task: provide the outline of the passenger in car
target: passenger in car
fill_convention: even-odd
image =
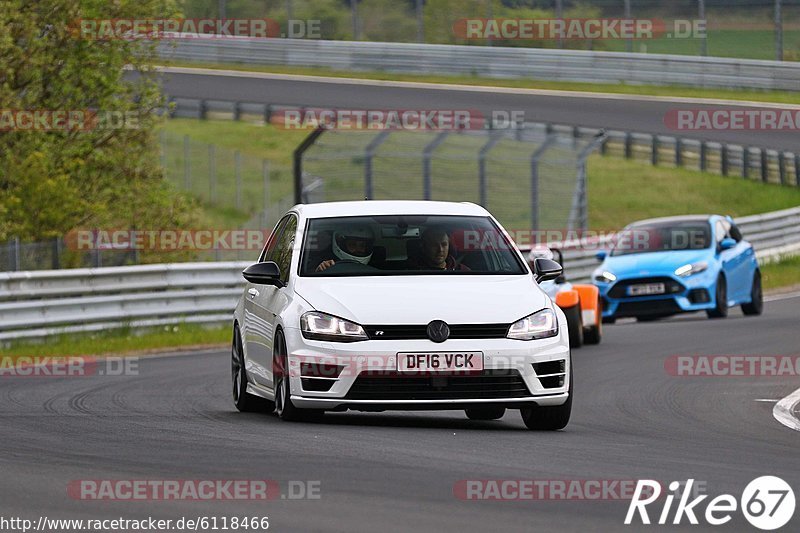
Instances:
[[[465,265],[457,263],[454,257],[450,253],[450,237],[445,229],[438,227],[429,227],[421,234],[421,249],[419,255],[409,257],[409,269],[420,270],[470,271],[470,269]]]

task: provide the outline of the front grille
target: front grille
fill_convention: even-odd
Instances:
[[[678,313],[682,311],[680,307],[672,297],[668,299],[664,299],[632,302],[624,302],[620,303],[615,314],[616,317],[633,317],[638,316],[669,315]]]
[[[685,288],[682,284],[669,277],[646,277],[648,278],[627,279],[617,283],[608,291],[608,296],[612,298],[635,298],[646,297],[649,295],[633,296],[628,295],[627,289],[631,285],[662,283],[665,285],[665,295],[672,295],[684,292]]]
[[[379,340],[404,340],[427,339],[427,324],[425,325],[373,325],[363,326],[370,339]],[[450,324],[450,339],[482,339],[505,338],[511,324]]]
[[[467,376],[441,374],[409,377],[396,372],[390,373],[377,377],[362,374],[357,378],[346,397],[353,400],[371,400],[376,401],[389,400],[490,399],[529,397],[530,392],[519,373],[514,370],[504,370],[502,371],[485,371]]]

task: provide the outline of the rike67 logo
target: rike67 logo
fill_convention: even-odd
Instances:
[[[694,479],[690,479],[684,484],[674,481],[669,486],[669,490],[673,493],[666,496],[656,523],[663,525],[668,524],[679,525],[684,518],[692,525],[699,524],[698,516],[704,519],[707,524],[717,526],[729,523],[739,508],[747,521],[756,528],[767,531],[775,530],[787,524],[794,514],[796,502],[793,490],[783,479],[773,476],[762,476],[750,482],[745,488],[739,500],[731,494],[718,495],[706,503],[704,512],[701,512],[701,504],[709,495],[699,495],[690,501]],[[636,521],[637,515],[642,524],[651,524],[651,519],[647,507],[657,501],[662,495],[661,483],[653,480],[639,480],[624,522],[628,526]],[[680,497],[673,513],[672,507],[676,496]],[[674,494],[682,485],[683,489],[682,494]]]

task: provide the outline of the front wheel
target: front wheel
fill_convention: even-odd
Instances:
[[[566,316],[567,320],[570,345],[571,348],[579,348],[583,345],[584,339],[583,324],[582,322],[580,302],[576,305],[563,310]]]
[[[760,270],[755,271],[751,289],[751,303],[743,304],[741,307],[744,314],[750,316],[761,315],[763,311],[763,294]]]
[[[573,386],[572,366],[570,363],[569,395],[567,400],[564,404],[557,406],[539,406],[521,409],[521,414],[523,421],[528,429],[533,430],[542,430],[551,431],[560,430],[566,427],[570,420],[572,403],[574,393]]]
[[[501,418],[505,415],[506,407],[497,407],[493,406],[491,407],[470,408],[465,410],[466,416],[471,420],[496,420]]]
[[[294,406],[291,400],[291,388],[288,364],[288,353],[284,336],[282,332],[278,331],[275,338],[273,352],[273,385],[275,393],[275,412],[280,419],[286,421],[300,421],[318,417],[322,415],[323,411],[300,409]]]
[[[715,302],[715,308],[706,311],[708,318],[726,318],[728,314],[727,289],[725,277],[721,276],[717,279],[715,295],[716,293]]]

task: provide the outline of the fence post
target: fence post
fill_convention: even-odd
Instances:
[[[265,106],[263,116],[265,124],[266,125],[270,124],[271,122],[271,105],[269,104],[265,104]]]
[[[264,159],[262,161],[263,192],[262,227],[266,227],[268,219],[268,211],[270,204],[270,164],[268,160]]]
[[[652,135],[651,152],[651,162],[652,166],[658,166],[659,160],[659,140],[658,135],[654,134]]]
[[[7,245],[9,263],[8,267],[10,271],[19,271],[21,267],[20,266],[20,241],[18,237],[13,237]]]
[[[235,167],[235,178],[236,190],[235,205],[237,210],[241,210],[241,195],[242,191],[241,174],[241,154],[237,149],[234,153]]]
[[[233,105],[233,115],[234,121],[240,121],[241,119],[241,104],[239,101],[235,101]]]
[[[308,135],[295,150],[293,154],[293,159],[294,199],[296,204],[303,204],[302,163],[302,158],[306,150],[312,146],[316,140],[326,131],[324,127],[318,127]]]
[[[750,147],[743,147],[743,162],[742,177],[745,179],[749,179],[749,172],[751,164],[750,158],[751,156]]]
[[[488,201],[487,188],[488,180],[486,172],[486,158],[489,152],[502,138],[502,134],[490,134],[490,138],[481,148],[478,155],[479,177],[479,202],[482,207],[487,207]]]
[[[699,162],[699,170],[703,172],[707,170],[707,142],[704,140],[700,141]]]
[[[53,239],[52,256],[52,268],[55,270],[60,269],[60,258],[62,250],[62,241],[60,237],[56,237]]]
[[[800,186],[800,153],[796,153],[794,157],[795,175],[796,180],[796,184],[799,188]]]
[[[777,155],[778,155],[779,173],[780,185],[786,185],[786,166],[785,155],[783,151],[779,150]]]
[[[186,191],[190,190],[191,176],[190,151],[190,139],[188,135],[184,135],[183,142],[184,183],[184,187]]]
[[[728,162],[729,154],[729,148],[727,144],[721,144],[721,173],[724,177],[729,175],[729,160]]]
[[[432,198],[431,169],[431,160],[433,151],[445,140],[449,133],[450,132],[444,131],[438,134],[431,142],[426,145],[423,151],[423,196],[425,200],[429,200]]]
[[[530,159],[531,185],[530,195],[531,213],[531,230],[539,230],[539,162],[544,153],[557,141],[557,136],[551,133],[547,138],[532,154]]]
[[[675,165],[679,168],[683,166],[683,141],[681,137],[676,137],[675,142]]]
[[[207,118],[207,113],[208,107],[207,103],[205,99],[201,99],[199,102],[199,106],[198,111],[199,119],[204,120]]]
[[[761,178],[762,182],[767,183],[769,180],[768,155],[767,149],[762,147],[761,152]]]
[[[214,144],[208,144],[209,172],[209,202],[212,204],[216,204],[216,150]]]
[[[633,159],[633,136],[631,132],[625,132],[625,159]]]
[[[159,133],[160,151],[160,158],[161,164],[165,178],[167,178],[167,168],[166,145],[166,132],[163,128]]]
[[[373,172],[372,163],[375,152],[382,143],[387,139],[391,132],[392,131],[387,129],[380,132],[365,148],[365,158],[364,171],[365,187],[364,189],[365,199],[370,200],[374,198],[373,187]]]

